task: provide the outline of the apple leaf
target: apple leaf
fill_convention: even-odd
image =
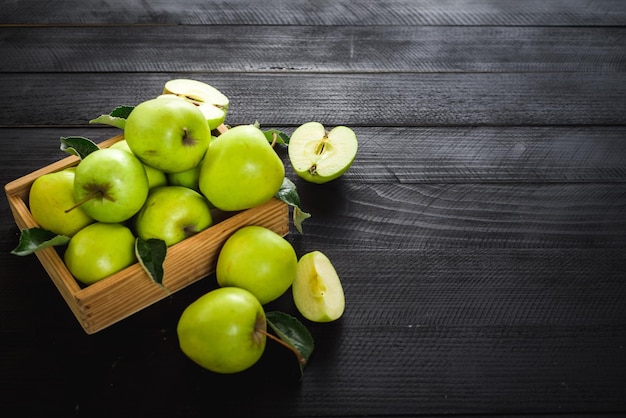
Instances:
[[[28,255],[34,253],[34,252],[47,247],[64,245],[69,242],[70,237],[63,235],[59,235],[45,229],[38,227],[31,227],[33,228],[22,229],[20,236],[18,246],[10,252],[12,254],[22,256]]]
[[[135,244],[135,253],[140,264],[154,282],[163,287],[163,279],[164,273],[163,264],[167,251],[167,245],[163,240],[157,239],[149,239],[145,240],[137,237]]]
[[[275,129],[271,129],[263,132],[265,136],[269,143],[273,144],[288,145],[290,137],[283,132]]]
[[[300,199],[295,184],[289,179],[285,177],[281,186],[275,196],[282,201],[293,207],[293,222],[298,232],[302,233],[302,222],[312,216],[309,213],[302,211],[300,207]]]
[[[60,140],[61,141],[60,148],[63,151],[69,154],[75,155],[82,159],[91,153],[99,149],[98,145],[89,139],[81,136],[72,136],[68,137],[61,137]]]
[[[269,325],[279,338],[297,352],[297,356],[301,373],[302,374],[307,363],[314,349],[314,341],[312,336],[306,327],[296,318],[283,312],[277,311],[271,311],[266,313],[266,319]]]
[[[127,117],[134,108],[134,106],[119,106],[112,110],[109,114],[103,114],[94,119],[89,121],[90,124],[97,123],[104,124],[119,128],[124,129]]]
[[[302,211],[299,206],[294,206],[293,211],[293,219],[294,225],[299,232],[302,233],[302,227],[301,225],[303,221],[311,217],[311,214],[306,212]]]
[[[273,145],[275,144],[288,145],[290,138],[288,135],[281,131],[274,129],[270,129],[265,131],[262,130],[268,142]],[[256,120],[253,125],[257,128],[261,129],[260,121]]]

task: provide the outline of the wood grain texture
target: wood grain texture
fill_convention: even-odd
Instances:
[[[344,177],[351,184],[404,183],[428,184],[455,183],[609,183],[626,181],[626,128],[622,126],[604,127],[591,126],[503,127],[482,126],[476,127],[372,127],[354,126],[359,142],[359,150],[355,161]],[[4,142],[4,152],[0,154],[0,181],[4,184],[26,174],[35,167],[43,167],[67,155],[59,149],[59,138],[63,136],[84,136],[98,143],[119,133],[118,128],[108,128],[92,125],[81,127],[16,128],[0,128],[0,135]],[[294,126],[269,125],[265,128],[276,128],[290,135],[294,131]],[[279,148],[288,171],[291,167],[283,149]]]
[[[0,81],[5,101],[14,104],[0,115],[0,127],[50,125],[86,125],[89,120],[122,104],[133,105],[160,94],[166,81],[173,77],[192,77],[212,84],[229,96],[231,102],[227,123],[234,125],[259,122],[263,125],[298,125],[310,120],[319,120],[329,125],[376,126],[401,126],[556,125],[626,125],[626,74],[568,73],[494,73],[356,74],[207,74],[187,73],[137,74],[117,73],[113,76],[103,77],[97,73],[79,74],[36,74],[18,73],[4,75]],[[83,93],[68,96],[67,91]]]
[[[400,72],[622,72],[626,71],[626,27],[579,27],[423,26],[252,26],[221,25],[217,26],[199,26],[59,27],[52,30],[46,27],[0,28],[0,34],[7,33],[0,45],[0,72],[129,72],[133,73],[186,71],[209,72],[375,72],[379,73]]]
[[[352,183],[362,182],[371,184],[388,182],[409,183],[505,183],[598,182],[624,182],[626,178],[626,130],[623,126],[609,127],[526,127],[487,127],[433,127],[429,128],[411,127],[355,127],[360,143],[358,156],[350,171],[344,175]]]
[[[337,262],[336,268],[344,280],[347,294],[352,296],[354,305],[343,326],[362,328],[450,326],[461,325],[469,327],[490,326],[499,327],[572,326],[581,325],[585,327],[602,326],[626,314],[626,309],[621,302],[625,295],[621,282],[625,265],[617,250],[545,249],[440,249],[429,247],[423,250],[397,249],[392,259],[384,249],[363,250],[360,254],[350,249],[332,249],[328,251],[329,257],[344,260],[339,254],[352,254],[350,258],[359,260],[359,266],[354,266],[348,261]],[[386,307],[384,311],[373,309],[365,300],[368,293],[374,296]],[[302,240],[301,250],[310,250],[314,245]]]
[[[211,278],[130,319],[126,326],[114,327],[88,338],[74,331],[50,301],[22,319],[22,325],[32,329],[28,335],[21,328],[11,334],[4,376],[13,382],[5,392],[14,404],[26,400],[26,388],[42,394],[48,412],[78,410],[88,416],[119,411],[157,414],[167,411],[199,411],[215,404],[215,399],[234,416],[247,416],[261,403],[265,407],[255,415],[345,416],[388,415],[392,406],[395,416],[457,413],[474,414],[502,412],[501,399],[507,398],[506,413],[572,413],[589,407],[597,414],[624,409],[625,389],[620,383],[624,372],[623,347],[619,339],[626,329],[613,323],[615,317],[624,317],[622,273],[625,266],[618,250],[547,250],[542,252],[510,250],[401,250],[391,258],[386,250],[363,252],[359,249],[331,249],[328,253],[337,263],[353,307],[338,324],[311,326],[318,348],[300,385],[287,385],[291,365],[274,346],[256,367],[241,375],[221,376],[205,373],[188,363],[177,350],[174,333],[177,314],[199,293],[214,286]],[[132,384],[148,375],[168,393],[168,404],[154,403],[154,390]],[[48,400],[45,387],[54,382],[67,396]],[[70,345],[74,362],[63,365],[54,360]],[[56,296],[40,283],[35,299],[43,302]],[[36,370],[48,378],[30,381],[23,370]],[[50,346],[62,334],[65,340],[40,353],[38,346]],[[34,354],[27,364],[17,352]],[[306,404],[306,412],[294,404],[292,399]],[[66,377],[61,382],[51,378],[56,372]],[[90,374],[85,374],[81,364],[90,364]],[[289,302],[278,301],[279,307],[289,309]],[[254,383],[260,379],[265,382],[261,391]],[[38,409],[38,404],[27,405],[23,410]],[[19,362],[9,365],[9,357]],[[49,313],[38,319],[36,313]],[[103,395],[110,401],[102,404]]]
[[[626,245],[626,185],[620,184],[451,184],[396,184],[358,185],[342,182],[331,188],[312,191],[300,182],[302,206],[314,215],[307,220],[305,240],[310,240],[325,248],[333,247],[348,248],[354,245],[364,248],[385,248],[390,251],[406,248],[422,249],[429,248],[620,248]]]
[[[303,0],[288,1],[282,0],[270,0],[259,2],[240,0],[223,1],[219,0],[181,0],[174,2],[164,0],[145,2],[117,0],[113,1],[91,1],[87,3],[79,0],[64,1],[64,7],[58,7],[42,0],[24,2],[17,1],[5,2],[0,10],[0,24],[11,25],[43,24],[50,25],[95,25],[118,24],[181,25],[218,25],[227,24],[250,25],[374,25],[504,25],[579,26],[600,25],[607,26],[626,24],[626,8],[621,0],[553,0],[548,2],[543,0],[500,0],[495,3],[489,0],[391,0],[374,3],[368,0],[311,1]]]

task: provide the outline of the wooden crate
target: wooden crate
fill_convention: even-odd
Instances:
[[[36,252],[35,254],[86,333],[93,334],[139,311],[181,289],[211,274],[215,269],[218,253],[226,239],[236,230],[247,225],[258,225],[266,227],[285,237],[289,230],[289,207],[283,202],[274,198],[265,204],[243,211],[226,215],[222,218],[217,218],[215,224],[207,229],[179,243],[169,247],[164,265],[163,287],[153,282],[138,263],[86,287],[79,285],[67,268],[55,248],[47,248]],[[28,209],[28,196],[31,186],[35,179],[44,174],[61,170],[79,163],[78,157],[70,156],[40,169],[7,184],[5,190],[14,219],[20,229],[38,226]],[[124,138],[120,135],[100,143],[99,147],[107,147]]]

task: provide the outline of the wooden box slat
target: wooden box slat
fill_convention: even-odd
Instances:
[[[163,287],[151,280],[140,265],[136,263],[108,277],[86,287],[81,287],[68,270],[59,254],[55,248],[46,248],[36,252],[35,254],[86,333],[93,334],[155,303],[173,293],[209,275],[214,271],[220,249],[227,238],[236,230],[247,225],[257,225],[266,227],[284,237],[289,231],[289,207],[283,202],[274,198],[265,204],[243,211],[226,215],[209,228],[169,248],[164,263]],[[18,227],[22,229],[38,226],[28,208],[28,196],[31,186],[35,179],[44,174],[61,170],[79,163],[78,157],[70,156],[26,175],[5,185],[5,191],[13,216]],[[120,135],[99,143],[99,147],[107,147],[124,138]]]

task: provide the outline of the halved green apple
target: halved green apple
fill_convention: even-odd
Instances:
[[[210,129],[214,130],[225,121],[229,105],[229,99],[215,87],[200,81],[191,79],[174,79],[166,82],[161,97],[170,97],[175,96],[189,101],[197,106],[202,112],[207,120]]]
[[[357,153],[358,143],[356,136],[353,130],[345,126],[338,126],[328,132],[320,122],[308,122],[298,127],[291,136],[288,147],[288,153],[293,168],[297,175],[310,182],[321,184],[336,179],[346,172],[353,162]]]
[[[326,255],[319,251],[313,251],[302,256],[298,262],[295,280],[292,285],[293,299],[297,309],[306,319],[316,322],[331,322],[341,317],[345,309],[345,298],[342,284],[334,267]]]

